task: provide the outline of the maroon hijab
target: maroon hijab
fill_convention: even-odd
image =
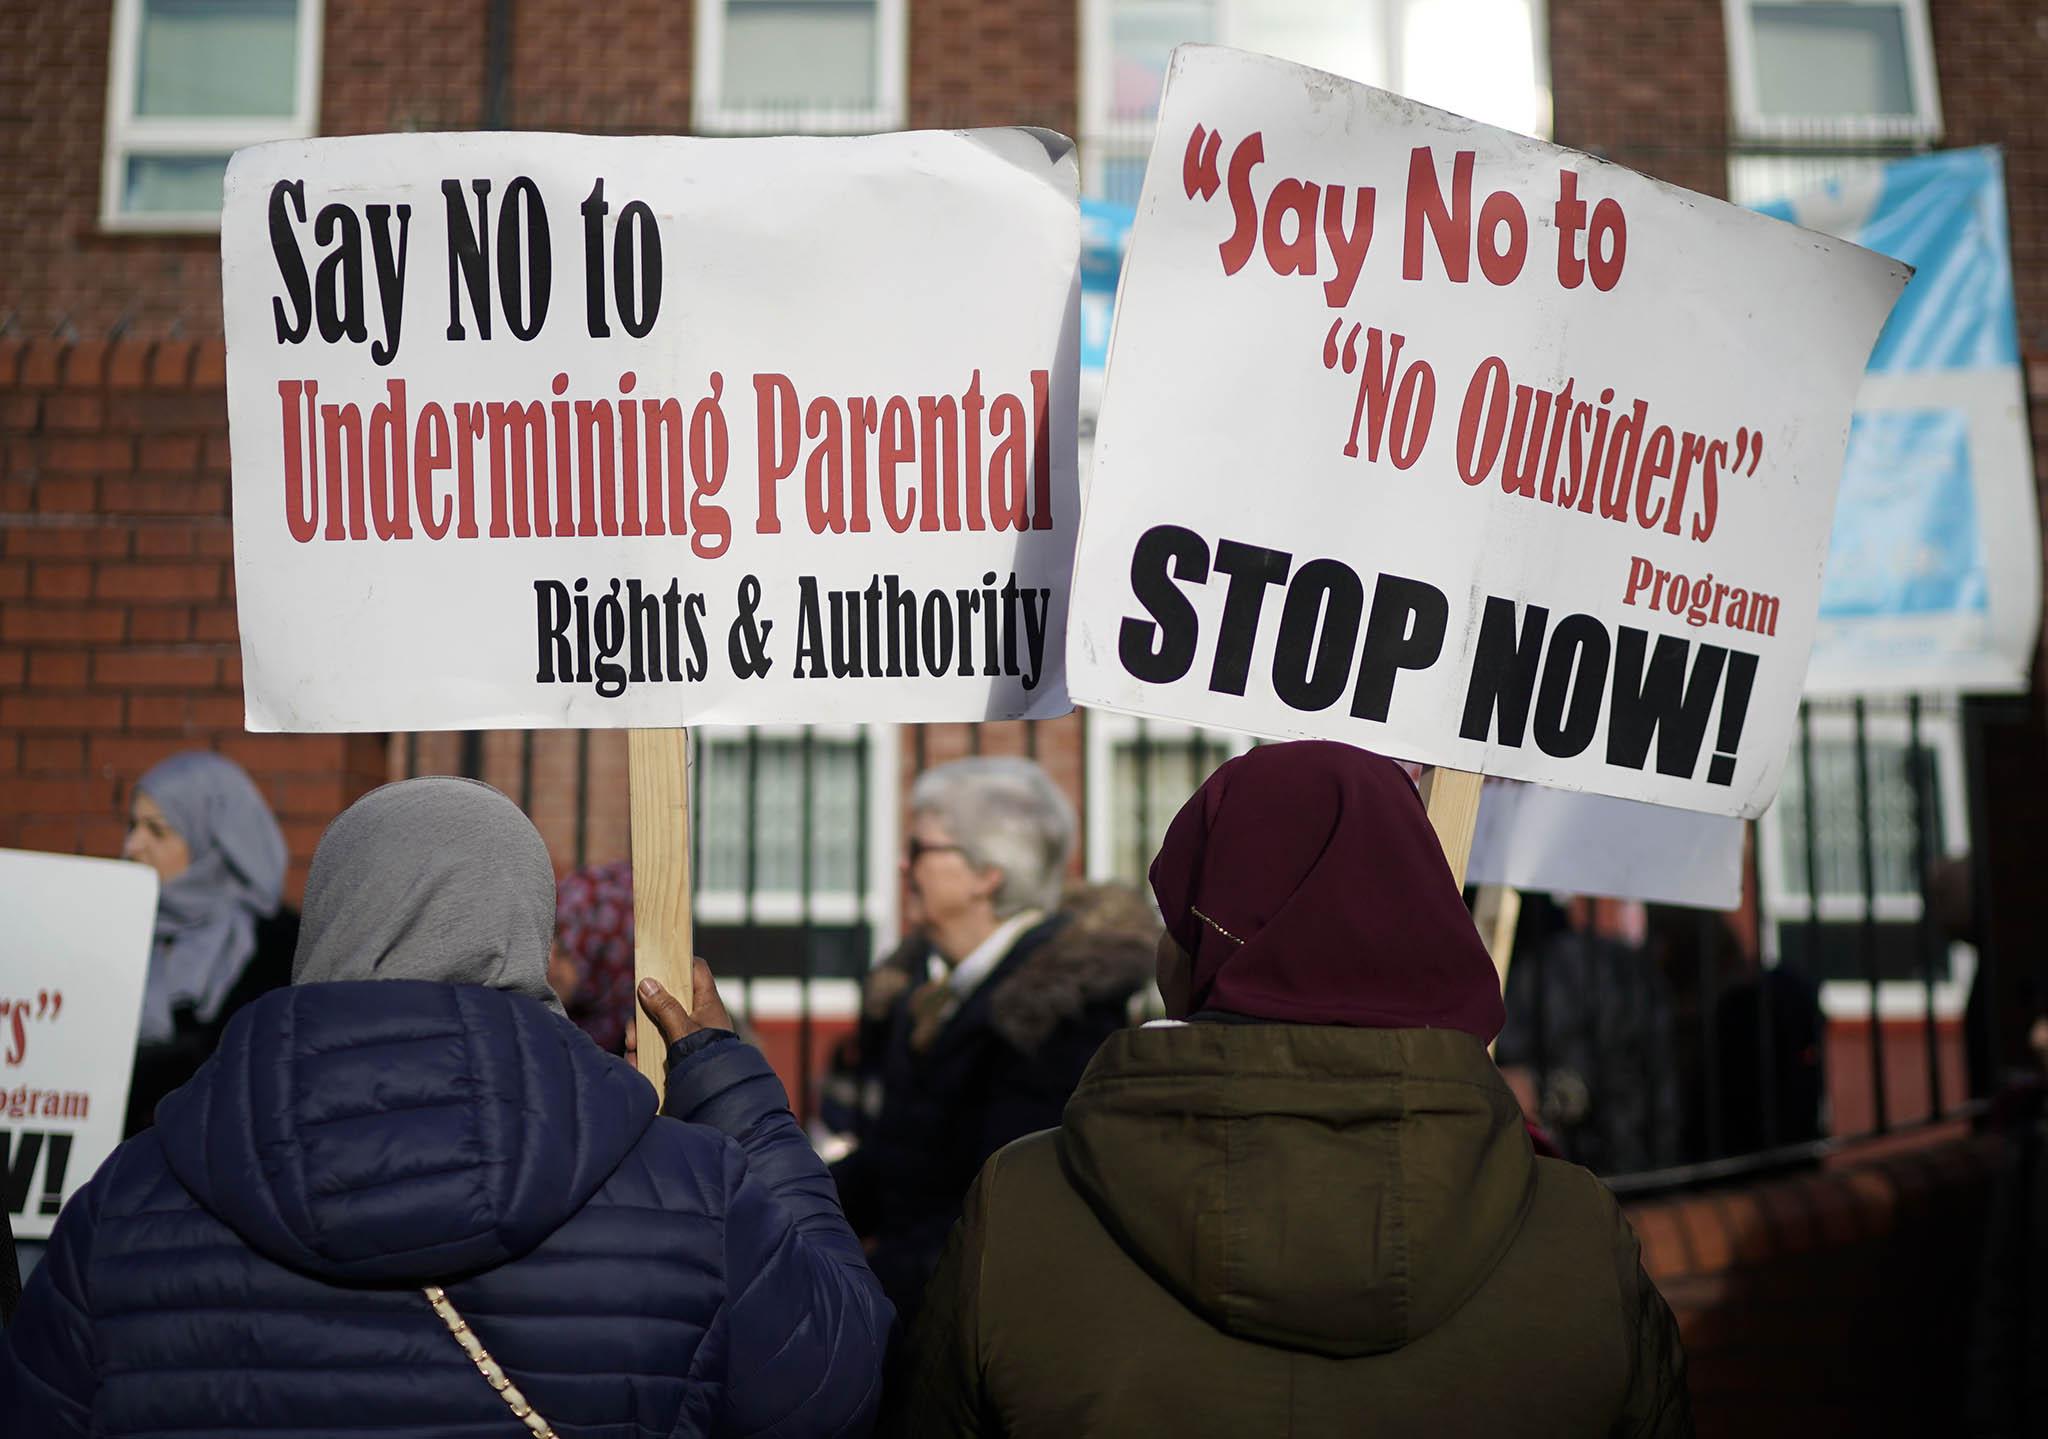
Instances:
[[[1309,741],[1260,746],[1220,766],[1175,816],[1149,874],[1167,930],[1193,959],[1193,1006],[1269,1020],[1377,1028],[1453,1028],[1489,1043],[1505,1022],[1497,975],[1451,875],[1414,785],[1398,764],[1367,751],[1335,742]]]

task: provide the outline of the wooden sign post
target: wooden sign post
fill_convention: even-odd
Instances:
[[[686,729],[633,729],[629,735],[629,770],[635,934],[635,983],[653,977],[688,1009],[693,1005],[692,919],[690,905],[688,738]],[[667,1047],[657,1029],[636,1006],[638,1068],[662,1092]]]
[[[1480,885],[1474,907],[1474,918],[1501,980],[1504,991],[1521,904],[1520,891],[1505,885]]]
[[[1418,785],[1430,822],[1435,830],[1456,884],[1462,889],[1470,855],[1483,780],[1479,773],[1437,767],[1423,771]]]
[[[1480,773],[1436,767],[1424,771],[1418,785],[1430,821],[1436,832],[1455,881],[1462,888],[1469,861],[1483,783]],[[1504,993],[1512,938],[1520,900],[1515,891],[1488,886],[1493,895],[1482,893],[1474,918],[1494,964]]]

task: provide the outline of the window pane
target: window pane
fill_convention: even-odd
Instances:
[[[297,42],[297,0],[144,0],[139,38],[134,110],[140,117],[289,117],[295,109]]]
[[[1110,805],[1111,823],[1111,868],[1118,879],[1142,885],[1148,868],[1175,814],[1199,785],[1235,751],[1220,739],[1199,733],[1166,737],[1142,737],[1117,741],[1112,752]]]
[[[721,104],[731,109],[793,112],[872,109],[877,103],[877,6],[874,0],[728,0],[725,19]]]
[[[1217,39],[1214,8],[1208,0],[1127,0],[1114,5],[1110,22],[1111,74],[1110,116],[1113,121],[1154,121],[1172,49],[1183,43],[1211,43]]]
[[[228,159],[227,153],[191,155],[177,154],[131,155],[128,160],[121,212],[131,214],[201,214],[218,212],[222,207],[224,175]]]
[[[794,736],[762,736],[754,743],[753,891],[800,895],[803,886],[805,777],[802,739]],[[813,896],[850,896],[859,892],[857,868],[862,818],[858,809],[859,740],[813,738],[811,760],[810,882]],[[748,741],[722,737],[703,741],[696,780],[702,788],[699,886],[706,891],[744,894],[747,888],[748,796]]]
[[[1816,738],[1812,747],[1815,773],[1814,812],[1821,894],[1825,897],[1862,897],[1862,823],[1859,814],[1853,739]],[[1878,896],[1919,896],[1922,886],[1917,871],[1914,804],[1907,746],[1870,739],[1868,746],[1873,879]],[[1779,797],[1773,806],[1781,831],[1780,880],[1785,890],[1796,895],[1807,893],[1804,782],[1799,746],[1795,740]],[[1926,807],[1932,831],[1928,838],[1929,853],[1940,855],[1943,845],[1933,751],[1923,748],[1923,772],[1928,789]]]
[[[1849,116],[1913,116],[1916,111],[1909,72],[1903,12],[1897,5],[1794,3],[1759,3],[1752,6],[1758,103],[1764,115],[1795,118],[1837,118]]]
[[[1102,161],[1099,178],[1100,198],[1120,204],[1135,207],[1141,197],[1143,180],[1147,168],[1149,151],[1130,153],[1113,152]]]

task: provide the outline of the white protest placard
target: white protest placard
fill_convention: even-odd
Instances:
[[[1295,65],[1214,47],[1183,47],[1172,63],[1119,301],[1076,575],[1068,680],[1077,702],[1253,733],[1340,739],[1433,765],[1725,814],[1757,815],[1775,794],[1808,656],[1850,409],[1873,338],[1908,274],[1897,262],[1597,161]]]
[[[1637,900],[1725,911],[1741,903],[1745,824],[1741,819],[1505,780],[1485,781],[1465,877],[1470,884]]]
[[[0,849],[0,910],[7,918],[0,940],[0,1151],[0,1188],[16,1238],[47,1239],[62,1203],[90,1178],[122,1138],[158,893],[157,874],[147,866],[120,861]]]
[[[274,143],[237,153],[227,175],[222,239],[239,607],[249,728],[300,731],[520,727],[670,727],[707,722],[959,720],[1057,715],[1068,708],[1062,650],[1076,521],[1077,203],[1072,143],[1044,132],[1016,129],[835,139],[606,138],[494,134],[381,136]]]

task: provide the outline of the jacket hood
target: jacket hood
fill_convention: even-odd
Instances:
[[[654,1089],[624,1061],[605,1054],[573,1025],[527,997],[477,987],[391,980],[302,985],[271,992],[235,1015],[216,1053],[191,1081],[159,1105],[157,1130],[171,1170],[192,1195],[261,1255],[331,1282],[415,1284],[488,1268],[529,1252],[584,1205],[645,1133],[657,1110]]]
[[[1459,1309],[1494,1268],[1520,1229],[1534,1181],[1532,1150],[1515,1101],[1476,1038],[1457,1031],[1199,1023],[1121,1031],[1100,1049],[1065,1111],[1059,1151],[1068,1176],[1123,1247],[1159,1281],[1213,1325],[1239,1338],[1337,1357],[1390,1352],[1432,1331]]]

